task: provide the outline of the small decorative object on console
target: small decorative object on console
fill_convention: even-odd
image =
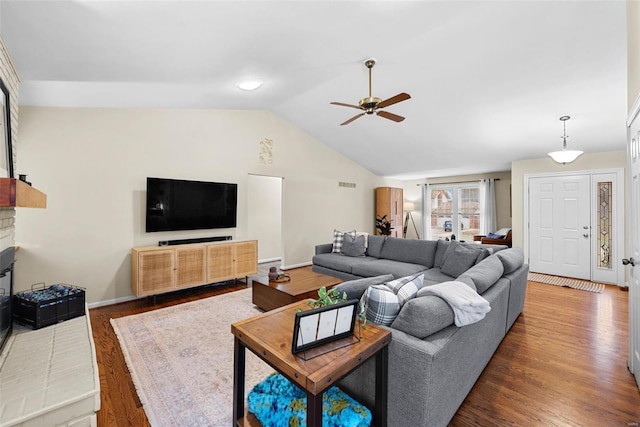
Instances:
[[[273,281],[277,280],[278,276],[277,268],[275,267],[270,267],[268,275],[269,281]]]

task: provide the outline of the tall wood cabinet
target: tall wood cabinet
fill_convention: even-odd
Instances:
[[[142,296],[158,294],[246,276],[257,273],[257,240],[252,240],[232,241],[178,245],[165,247],[153,246],[132,248],[132,291],[137,296]]]
[[[402,238],[403,234],[403,188],[383,187],[378,187],[376,190],[376,218],[381,217],[385,215],[392,225],[391,236],[394,237]],[[376,228],[376,234],[380,234],[378,230]]]

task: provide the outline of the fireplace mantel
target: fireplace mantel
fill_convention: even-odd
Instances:
[[[13,178],[0,178],[0,207],[19,207],[42,208],[46,208],[47,200],[47,195],[20,180]]]

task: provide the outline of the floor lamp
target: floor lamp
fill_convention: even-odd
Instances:
[[[406,238],[407,230],[409,221],[410,219],[416,233],[417,239],[421,239],[416,225],[412,215],[412,211],[415,211],[415,204],[412,202],[405,202],[403,206],[403,210],[407,212],[406,213],[404,223],[403,234],[403,238]]]

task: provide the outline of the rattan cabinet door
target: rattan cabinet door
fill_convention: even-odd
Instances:
[[[210,283],[218,282],[235,278],[234,271],[234,264],[233,260],[234,244],[230,243],[231,244],[215,244],[207,246],[207,282]]]
[[[185,246],[176,248],[176,257],[177,261],[176,274],[176,288],[187,288],[197,286],[206,283],[206,246]]]
[[[168,249],[166,250],[142,251],[135,251],[137,258],[137,271],[133,272],[137,275],[137,279],[134,283],[134,293],[138,296],[151,295],[169,291],[175,288],[175,249]]]
[[[257,241],[239,242],[235,244],[235,276],[239,277],[251,275],[257,273]]]

